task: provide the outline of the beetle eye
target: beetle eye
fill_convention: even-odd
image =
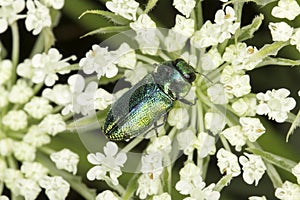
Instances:
[[[184,78],[187,80],[191,83],[196,79],[196,77],[195,73],[187,73],[189,74],[184,74]]]

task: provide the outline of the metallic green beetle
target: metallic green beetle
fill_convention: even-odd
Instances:
[[[174,61],[168,61],[156,66],[156,68],[152,73],[147,75],[139,82],[122,95],[111,107],[106,118],[103,130],[108,139],[113,141],[128,140],[140,134],[144,133],[163,116],[167,114],[174,104],[174,101],[183,99],[187,94],[191,87],[191,83],[196,79],[196,73],[194,69],[182,59],[177,59]]]

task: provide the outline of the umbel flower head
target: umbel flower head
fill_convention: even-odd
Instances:
[[[269,22],[270,44],[254,45],[249,42],[257,37],[256,33],[265,18],[262,14],[255,16],[250,24],[242,25],[244,3],[223,0],[211,19],[202,19],[202,1],[188,0],[173,0],[170,5],[176,13],[172,17],[170,28],[160,28],[163,22],[149,11],[161,5],[159,1],[151,0],[144,5],[134,0],[109,0],[101,3],[108,9],[87,11],[83,14],[97,14],[112,22],[111,26],[103,25],[97,30],[87,34],[123,32],[100,44],[94,44],[75,65],[76,56],[64,56],[61,51],[54,47],[54,36],[52,31],[58,20],[58,10],[64,6],[64,0],[9,0],[0,2],[0,34],[10,27],[12,36],[12,56],[6,56],[5,45],[0,45],[0,200],[19,198],[38,200],[41,192],[52,200],[69,199],[69,193],[79,195],[78,199],[98,200],[115,199],[139,199],[162,200],[178,199],[191,200],[219,200],[236,177],[241,177],[245,185],[263,186],[260,179],[269,177],[274,187],[273,196],[285,200],[299,198],[300,163],[265,151],[261,137],[275,137],[269,121],[277,123],[291,123],[287,139],[299,125],[300,112],[296,115],[292,113],[298,102],[294,99],[295,91],[278,81],[276,88],[266,85],[265,89],[253,89],[253,71],[271,65],[294,66],[300,65],[300,61],[280,57],[277,53],[284,47],[295,46],[294,51],[299,51],[299,28],[286,21]],[[280,19],[294,20],[300,14],[298,2],[292,0],[279,0],[270,13]],[[24,22],[26,30],[39,38],[29,57],[19,62],[20,53],[18,26]],[[282,168],[294,176],[295,180],[282,180],[276,168]],[[257,196],[253,190],[246,198],[250,200],[267,200],[269,194]],[[105,136],[119,131],[118,141],[108,141]],[[260,7],[269,2],[252,1]],[[92,181],[97,186],[92,190],[88,188]],[[210,171],[212,165],[217,169],[212,176]],[[153,127],[142,128],[148,123]],[[112,92],[112,84],[116,85]]]

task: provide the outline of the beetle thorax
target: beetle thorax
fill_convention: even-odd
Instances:
[[[159,65],[153,73],[153,78],[154,76],[155,81],[162,89],[168,95],[175,100],[180,99],[186,96],[189,91],[191,87],[191,85],[175,68],[165,65]]]

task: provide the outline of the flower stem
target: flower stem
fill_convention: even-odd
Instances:
[[[20,44],[19,31],[18,27],[17,22],[13,22],[15,23],[11,24],[12,36],[12,66],[13,64],[12,73],[11,82],[10,87],[12,87],[16,81],[17,76],[16,71],[16,69],[19,59]]]
[[[128,185],[125,191],[122,196],[122,200],[131,200],[135,190],[136,190],[138,181],[138,179],[140,175],[136,173],[137,174],[134,174],[130,180]]]

